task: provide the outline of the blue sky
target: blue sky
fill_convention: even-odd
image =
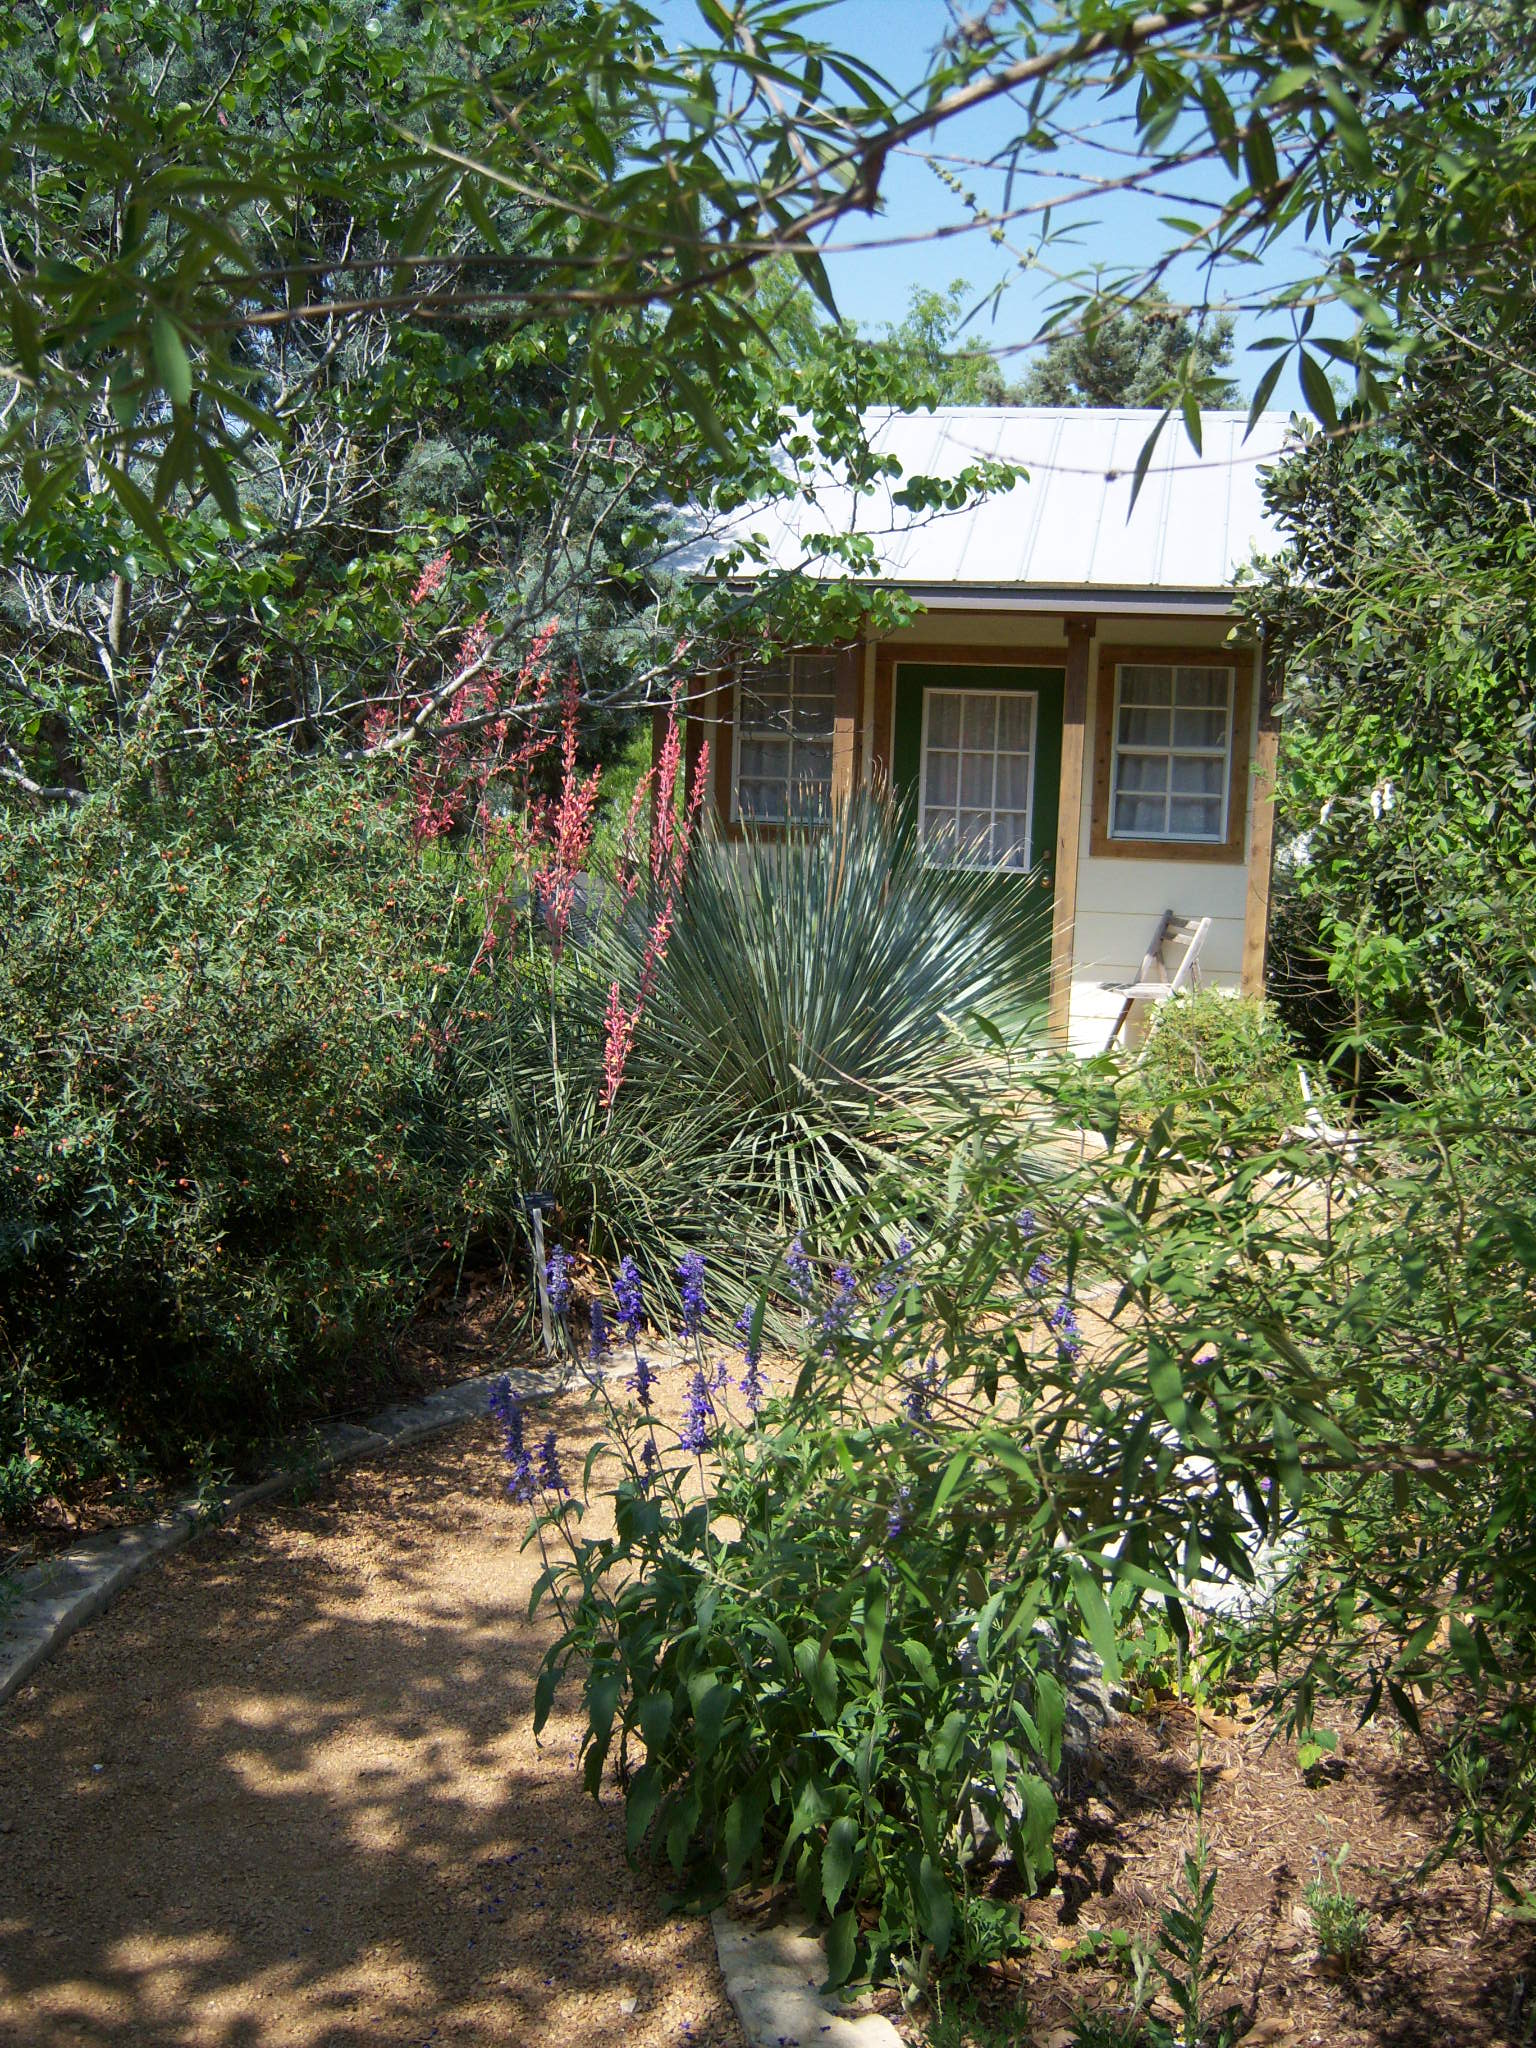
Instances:
[[[1138,267],[1177,238],[1158,216],[1191,211],[1189,202],[1215,199],[1226,188],[1226,172],[1199,165],[1177,175],[1175,192],[1156,200],[1137,195],[1103,195],[1054,215],[1060,240],[1025,265],[1019,260],[1036,238],[1032,222],[1009,227],[1010,246],[998,247],[981,231],[935,240],[932,231],[965,218],[961,203],[929,163],[914,152],[892,157],[882,181],[884,212],[841,223],[831,238],[826,264],[841,311],[871,329],[902,318],[915,286],[942,290],[963,278],[975,303],[1001,283],[1002,298],[978,317],[972,331],[1001,358],[1007,375],[1019,376],[1031,358],[1024,350],[1063,288],[1051,270]],[[945,0],[834,0],[808,28],[874,65],[898,91],[916,86],[952,17]],[[1072,126],[1091,129],[1095,141],[1072,143],[1036,160],[1026,187],[1015,186],[1013,203],[1070,190],[1084,175],[1103,176],[1125,131],[1125,108],[1086,96]],[[1008,142],[1018,127],[1018,110],[1002,100],[968,115],[926,146],[987,206],[1003,207],[1003,176],[958,159],[984,160]],[[1313,266],[1298,235],[1260,261],[1220,280],[1212,293],[1253,299]],[[1270,358],[1248,348],[1258,337],[1290,331],[1281,317],[1241,312],[1232,375],[1249,394]],[[704,35],[694,0],[651,0],[669,30],[684,40]],[[1185,261],[1165,281],[1172,296],[1198,302],[1205,287],[1196,264]],[[1293,367],[1286,368],[1270,404],[1284,408],[1301,404]]]

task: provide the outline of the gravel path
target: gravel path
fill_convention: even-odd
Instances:
[[[519,1549],[528,1511],[509,1506],[489,1422],[344,1471],[308,1501],[268,1503],[204,1537],[131,1586],[106,1616],[74,1637],[0,1715],[0,2042],[35,2048],[352,2048],[352,2044],[552,2044],[743,2048],[720,1982],[708,1923],[668,1918],[657,1882],[626,1865],[618,1797],[585,1798],[575,1764],[582,1722],[564,1700],[536,1745],[530,1732],[531,1691],[551,1624],[525,1619],[538,1553]],[[573,1395],[546,1410],[570,1447],[594,1427],[585,1398]]]

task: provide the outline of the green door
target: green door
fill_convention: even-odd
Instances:
[[[1063,668],[899,660],[894,675],[892,773],[895,787],[915,802],[924,839],[937,860],[996,872],[999,887],[1024,893],[1031,913],[1024,937],[1037,994],[1043,1001],[1048,986],[1065,678]]]

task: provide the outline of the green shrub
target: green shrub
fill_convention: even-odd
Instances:
[[[1304,1117],[1305,1108],[1297,1073],[1298,1052],[1291,1035],[1268,1004],[1254,998],[1203,989],[1160,1004],[1154,1013],[1143,1059],[1133,1071],[1127,1089],[1127,1109],[1134,1118],[1146,1118],[1192,1102],[1216,1108],[1255,1132],[1277,1136]]]
[[[370,1347],[408,1312],[452,1222],[451,1193],[413,1151],[409,1104],[437,1064],[455,934],[454,885],[410,861],[400,813],[386,789],[323,762],[302,765],[275,747],[182,762],[175,797],[135,794],[126,781],[75,811],[9,816],[0,866],[9,929],[0,962],[0,1346],[0,1467],[9,1518],[40,1496],[143,1459],[173,1469],[198,1456],[232,1457],[317,1406],[365,1365]]]
[[[990,1127],[957,1166],[943,1216],[877,1186],[853,1237],[890,1243],[904,1224],[920,1246],[909,1269],[779,1270],[773,1290],[801,1301],[806,1355],[793,1394],[748,1428],[724,1426],[713,1369],[701,1372],[678,1455],[647,1465],[661,1431],[615,1416],[631,1475],[616,1488],[616,1535],[589,1538],[567,1499],[547,1500],[542,1536],[570,1544],[551,1572],[568,1623],[537,1689],[540,1716],[567,1668],[585,1690],[587,1784],[619,1753],[631,1834],[703,1899],[753,1873],[789,1878],[828,1921],[833,1976],[891,1967],[915,1980],[965,1953],[976,1860],[995,1833],[1029,1876],[1049,1868],[1065,1654],[1084,1637],[1114,1675],[1121,1641],[1149,1605],[1189,1652],[1182,1588],[1214,1575],[1262,1587],[1246,1650],[1269,1663],[1269,1704],[1285,1730],[1312,1732],[1323,1699],[1348,1699],[1361,1717],[1387,1709],[1495,1760],[1465,1781],[1488,1818],[1490,1884],[1517,1901],[1524,1881],[1511,1859],[1536,1817],[1536,1458],[1533,1454],[1536,1151],[1523,1074],[1483,1071],[1477,1092],[1379,1113],[1365,1143],[1351,1152],[1235,1143],[1230,1115],[1212,1098],[1043,1184],[1029,1150]],[[1203,2028],[1210,1871],[1197,1867],[1165,1928],[1159,1972],[1184,1971],[1182,2041]],[[700,1499],[700,1433],[716,1437],[717,1476]],[[1078,1313],[1090,1287],[1099,1323]]]

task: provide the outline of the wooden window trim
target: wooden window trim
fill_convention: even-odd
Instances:
[[[741,749],[746,730],[743,717],[743,683],[740,667],[733,676],[729,824],[742,830],[749,826],[756,831],[767,825],[776,831],[818,829],[829,821],[837,778],[837,717],[840,673],[836,650],[808,647],[786,650],[781,658],[788,664],[791,707],[796,692],[795,664],[803,659],[831,659],[833,666],[831,696],[833,707],[833,728],[827,739],[828,756],[827,809],[826,814],[776,819],[746,819],[741,808]],[[792,777],[795,741],[790,737],[788,758]],[[793,784],[786,784],[786,810]]]
[[[905,665],[978,666],[1066,671],[1069,657],[1060,646],[954,644],[937,639],[930,642],[883,643],[877,646],[874,692],[872,770],[876,779],[889,785],[893,770],[896,667]]]
[[[1090,841],[1090,856],[1121,859],[1190,861],[1212,864],[1241,864],[1245,855],[1252,735],[1253,650],[1249,648],[1125,645],[1109,645],[1099,647],[1094,725],[1094,765]],[[1223,841],[1111,837],[1109,832],[1114,745],[1115,671],[1122,664],[1186,665],[1231,668],[1234,672],[1232,731],[1227,803],[1227,831]]]
[[[744,822],[739,813],[740,684],[742,663],[720,671],[714,695],[714,804],[718,829],[729,841],[742,842],[749,836],[760,843],[775,843],[794,833],[823,830],[831,821],[832,814],[851,794],[860,772],[862,747],[860,724],[864,647],[863,639],[840,645],[808,645],[786,650],[790,656],[830,655],[835,658],[833,750],[831,806],[826,817],[789,822],[766,820]]]

